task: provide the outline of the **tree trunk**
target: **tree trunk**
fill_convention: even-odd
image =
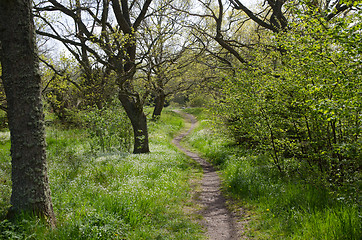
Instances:
[[[2,66],[3,81],[8,105],[8,118],[11,137],[12,177],[12,184],[11,207],[8,217],[12,217],[21,212],[31,212],[47,219],[51,226],[55,226],[55,216],[53,211],[47,174],[45,133],[43,109],[41,101],[41,85],[39,71],[38,60],[36,52],[33,20],[30,0],[0,0],[0,59]]]
[[[159,118],[160,118],[162,110],[163,110],[165,102],[166,96],[164,92],[162,91],[156,96],[155,101],[155,105],[154,110],[152,115],[152,119],[155,120]]]
[[[143,111],[143,105],[137,103],[140,102],[136,100],[128,94],[123,93],[119,93],[119,98],[131,122],[133,128],[134,134],[134,149],[133,153],[139,154],[140,153],[149,153],[148,129],[147,128],[147,120],[146,116]]]
[[[134,75],[136,72],[136,66],[135,62],[136,54],[136,47],[135,43],[130,42],[128,47],[126,47],[127,55],[126,62],[123,67],[124,72],[120,71],[122,76],[124,73],[125,75],[119,79],[127,79],[129,80],[118,83],[121,90],[118,96],[126,112],[126,113],[130,120],[133,128],[134,136],[134,148],[133,153],[137,154],[144,153],[149,153],[149,142],[148,135],[147,120],[146,116],[143,111],[143,102],[140,98],[139,94],[133,90],[132,82]],[[134,40],[134,34],[129,37]]]

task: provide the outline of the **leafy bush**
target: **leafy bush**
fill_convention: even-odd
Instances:
[[[11,180],[11,175],[10,152],[10,133],[8,132],[0,132],[0,219],[2,219],[7,212],[7,210],[10,206]]]
[[[359,205],[355,201],[358,197],[358,191],[336,188],[325,183],[326,177],[317,172],[313,173],[309,171],[305,167],[291,166],[289,170],[281,174],[267,154],[259,154],[255,151],[244,149],[239,145],[229,145],[228,136],[218,131],[210,131],[210,124],[204,124],[208,121],[201,121],[195,132],[186,141],[199,151],[219,168],[223,181],[223,190],[228,196],[233,198],[239,208],[241,204],[244,213],[251,218],[244,234],[253,239],[350,239],[355,240],[360,239],[362,227]],[[286,162],[286,165],[293,165],[296,161]],[[354,183],[348,186],[358,185]]]
[[[361,180],[360,172],[362,155],[361,120],[362,107],[360,54],[362,47],[359,35],[362,23],[361,14],[353,14],[328,22],[318,15],[311,15],[307,12],[297,12],[299,20],[291,24],[291,29],[278,35],[270,36],[269,40],[274,42],[275,48],[283,51],[267,51],[263,47],[253,52],[252,58],[256,60],[253,67],[240,70],[235,76],[227,77],[221,82],[220,98],[216,100],[213,109],[215,113],[227,126],[236,143],[244,147],[268,154],[274,165],[281,173],[292,175],[299,172],[310,171],[303,176],[313,181],[309,176],[324,178],[324,183],[335,188],[350,189],[349,194],[356,200],[354,192],[358,189],[358,184]]]
[[[7,128],[7,119],[6,112],[5,112],[1,110],[0,111],[0,130],[6,128]]]
[[[130,151],[131,146],[132,142],[132,128],[127,116],[124,110],[120,105],[119,101],[114,100],[111,103],[100,109],[97,108],[89,109],[85,115],[86,123],[86,128],[92,140],[91,142],[91,146],[94,151],[100,150],[103,152],[112,150],[114,148],[122,152],[126,152]]]

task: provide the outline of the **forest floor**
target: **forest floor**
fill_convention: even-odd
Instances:
[[[228,211],[226,200],[222,194],[220,188],[220,179],[218,174],[210,163],[203,159],[198,154],[187,149],[180,144],[181,140],[189,134],[197,126],[197,119],[192,115],[179,111],[175,111],[183,116],[185,120],[191,122],[190,128],[173,139],[173,143],[188,156],[200,164],[203,170],[203,177],[201,181],[201,189],[196,201],[200,209],[199,214],[203,215],[202,223],[206,230],[207,237],[211,240],[228,240],[241,239],[241,233],[243,229],[243,223],[237,220],[238,213]]]

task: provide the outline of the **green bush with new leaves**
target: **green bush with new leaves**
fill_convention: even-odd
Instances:
[[[114,85],[115,78],[110,71],[104,71],[98,67],[94,67],[85,71],[75,62],[75,59],[62,55],[56,67],[60,69],[56,72],[52,69],[48,68],[43,71],[43,88],[42,92],[50,111],[53,112],[61,123],[71,125],[81,125],[81,121],[77,120],[78,111],[88,109],[91,107],[96,106],[99,110],[108,104],[116,94],[116,89]]]
[[[102,108],[101,109],[95,108],[89,109],[85,115],[86,128],[92,140],[90,143],[91,145],[91,149],[96,152],[100,151],[104,152],[117,150],[121,152],[128,152],[130,151],[133,139],[132,136],[132,129],[131,124],[128,118],[119,101],[115,99]]]
[[[235,140],[239,144],[270,155],[270,158],[279,171],[289,175],[299,174],[303,178],[309,181],[321,181],[335,189],[344,189],[349,200],[358,201],[358,182],[360,182],[360,174],[362,154],[361,123],[362,101],[361,60],[362,44],[360,30],[362,26],[361,12],[336,18],[328,22],[316,12],[295,8],[296,17],[289,30],[270,37],[274,51],[263,48],[253,53],[254,65],[247,70],[240,71],[233,77],[229,77],[222,82],[222,98],[216,101],[214,108],[218,116],[222,116]]]

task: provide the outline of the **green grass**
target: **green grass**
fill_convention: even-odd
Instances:
[[[242,149],[232,145],[230,140],[219,126],[217,135],[215,129],[202,110],[186,110],[197,115],[200,123],[197,129],[187,139],[187,143],[207,158],[220,170],[223,180],[223,191],[230,198],[234,199],[235,205],[244,207],[252,216],[248,224],[248,231],[244,234],[253,239],[318,239],[329,240],[348,239],[359,240],[362,236],[362,221],[359,207],[357,203],[338,196],[342,196],[342,192],[333,191],[317,179],[312,182],[302,180],[297,173],[293,175],[281,175],[268,157]]]
[[[199,121],[202,120],[209,120],[210,118],[210,117],[206,109],[204,108],[198,107],[194,107],[196,108],[187,108],[183,109],[184,112],[194,115]]]
[[[158,122],[150,122],[150,154],[135,155],[116,151],[94,154],[91,149],[89,136],[82,129],[72,130],[61,130],[53,128],[47,130],[49,176],[55,213],[57,218],[57,229],[49,230],[41,221],[31,217],[24,217],[14,222],[0,221],[0,239],[120,239],[203,239],[202,228],[189,217],[183,210],[190,197],[191,192],[189,179],[198,174],[198,170],[192,167],[193,163],[176,149],[170,142],[173,135],[183,127],[183,120],[176,114],[166,110]],[[4,215],[10,195],[10,173],[9,142],[0,142],[0,149],[4,150],[0,156],[1,183],[0,181],[1,192],[0,209],[0,215]]]
[[[10,200],[11,186],[11,180],[10,182],[11,175],[10,152],[10,133],[6,131],[0,131],[0,219],[3,217],[6,211],[10,206],[9,204]]]

